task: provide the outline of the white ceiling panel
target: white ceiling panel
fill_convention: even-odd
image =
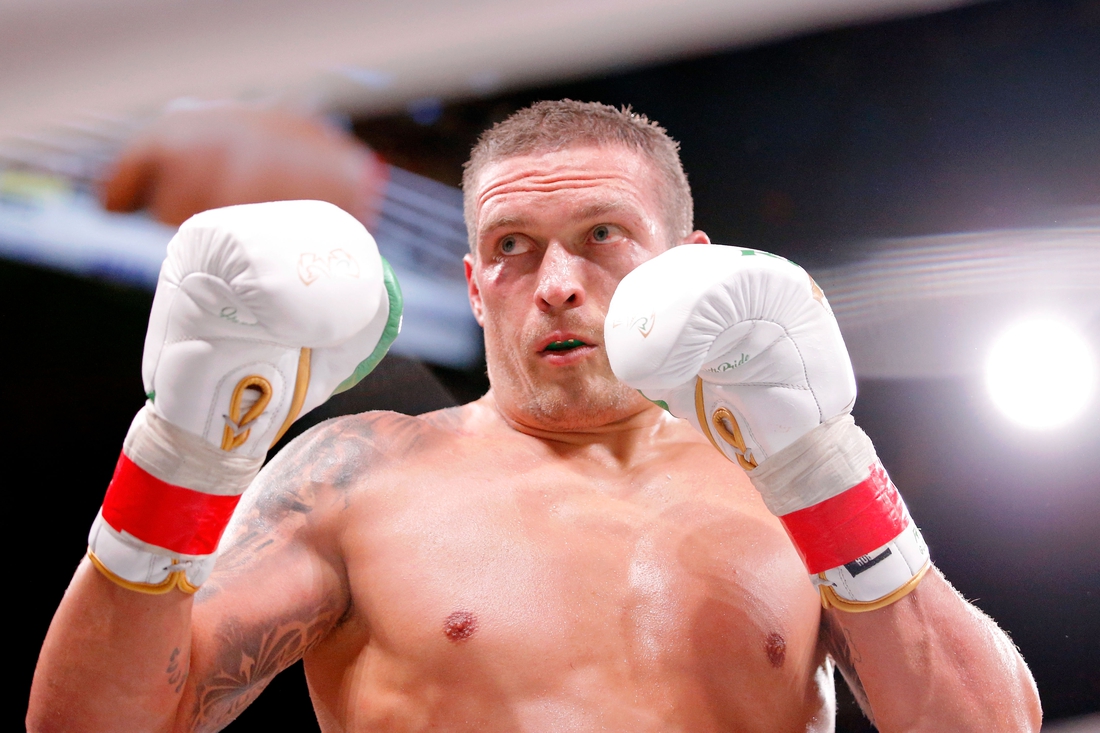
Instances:
[[[245,98],[280,99],[295,104],[369,112],[391,110],[420,97],[454,98],[758,42],[824,27],[965,5],[967,0],[565,0],[517,3],[504,0],[369,0],[1,0],[0,5],[0,142],[77,120],[127,117],[155,111],[171,100],[183,97],[204,99]]]

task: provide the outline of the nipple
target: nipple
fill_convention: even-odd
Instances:
[[[470,638],[477,631],[477,620],[475,615],[467,611],[456,611],[448,616],[445,620],[443,627],[443,632],[446,637],[453,642],[458,643]]]
[[[786,643],[784,637],[776,632],[772,632],[767,635],[764,644],[765,652],[769,661],[773,667],[780,668],[784,664],[786,652]]]

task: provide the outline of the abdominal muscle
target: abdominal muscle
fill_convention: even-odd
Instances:
[[[306,673],[323,731],[824,731],[833,729],[832,669],[818,640],[819,605],[803,567],[777,521],[768,514],[741,474],[692,436],[622,471],[560,459],[521,439],[513,446],[464,440],[458,453],[441,436],[430,453],[449,455],[448,462],[407,459],[356,495],[349,513],[343,546],[353,605],[343,622],[306,656]]]

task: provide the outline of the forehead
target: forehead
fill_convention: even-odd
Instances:
[[[510,216],[519,216],[570,206],[633,208],[657,217],[660,210],[659,177],[653,165],[641,154],[623,146],[584,146],[502,159],[487,165],[478,177],[474,204],[476,229],[479,234],[493,221]]]

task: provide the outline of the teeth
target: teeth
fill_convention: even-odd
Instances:
[[[572,349],[584,345],[584,342],[576,339],[569,339],[564,341],[556,341],[552,342],[545,347],[545,350],[550,351],[560,351]]]

